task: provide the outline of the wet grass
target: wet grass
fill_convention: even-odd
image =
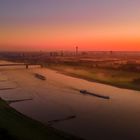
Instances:
[[[63,64],[59,64],[55,65],[52,64],[47,66],[47,67],[58,71],[61,73],[71,76],[80,78],[85,79],[89,81],[99,82],[100,83],[112,85],[120,88],[124,88],[136,90],[140,90],[140,82],[134,83],[135,79],[139,79],[140,77],[140,73],[124,71],[125,70],[117,70],[98,68],[89,68],[82,66],[76,66]]]
[[[0,139],[5,140],[74,140],[79,139],[64,133],[53,128],[46,126],[45,126],[39,122],[38,122],[27,117],[18,112],[9,106],[8,103],[0,99]]]

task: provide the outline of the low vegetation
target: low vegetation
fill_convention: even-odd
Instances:
[[[84,66],[75,65],[59,64],[50,64],[46,67],[59,71],[61,73],[76,77],[86,79],[86,80],[98,82],[115,86],[122,88],[134,89],[135,90],[140,90],[140,73],[136,72],[127,71],[123,70],[118,70],[102,68],[91,68]]]
[[[27,117],[21,114],[9,106],[8,103],[0,99],[0,140],[74,140],[79,139],[69,135],[57,130],[50,127],[45,126],[42,124]]]
[[[133,80],[133,83],[139,85],[140,87],[140,78],[137,78]]]

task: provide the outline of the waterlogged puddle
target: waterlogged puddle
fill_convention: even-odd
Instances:
[[[19,87],[18,85],[19,84],[14,81],[9,80],[7,76],[2,73],[0,73],[0,93],[2,98],[6,101],[7,101],[7,103],[11,104],[19,102],[28,101],[33,99],[31,98],[27,98],[26,96],[26,99],[24,95],[22,98],[20,94],[19,96],[19,100],[18,97],[17,93],[14,97],[14,95]]]
[[[1,90],[8,90],[17,88],[17,84],[13,82],[9,81],[8,77],[1,73],[0,74],[0,93],[2,93]]]

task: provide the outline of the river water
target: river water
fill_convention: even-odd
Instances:
[[[55,120],[61,120],[69,116],[76,116],[76,118],[71,119],[58,122],[52,124],[52,126],[56,128],[88,140],[140,140],[140,92],[138,91],[123,89],[111,86],[88,81],[64,75],[52,70],[45,68],[33,67],[25,70],[25,66],[16,67],[9,68],[11,67],[4,67],[0,68],[0,89],[7,88],[12,88],[7,90],[0,90],[0,97],[6,100],[10,100],[27,99],[29,98],[33,100],[13,103],[10,105],[20,112],[32,118],[40,121],[45,124],[48,124],[48,121]],[[110,100],[107,100],[88,95],[83,95],[78,91],[82,89],[88,90],[90,92],[103,95],[110,96]],[[45,76],[46,80],[44,81],[34,76],[34,73],[38,73]]]

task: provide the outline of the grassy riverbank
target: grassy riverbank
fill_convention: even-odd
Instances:
[[[131,89],[136,90],[140,90],[140,73],[131,72],[120,70],[105,69],[101,68],[87,68],[83,66],[76,66],[64,64],[50,64],[46,66],[54,70],[60,71],[59,72],[67,75],[84,79],[91,81],[93,81],[106,84],[112,85],[117,87]]]
[[[18,112],[14,109],[10,107],[7,103],[1,99],[0,100],[0,140],[74,140],[79,139],[64,133],[58,130],[45,126],[42,124],[27,117]]]

